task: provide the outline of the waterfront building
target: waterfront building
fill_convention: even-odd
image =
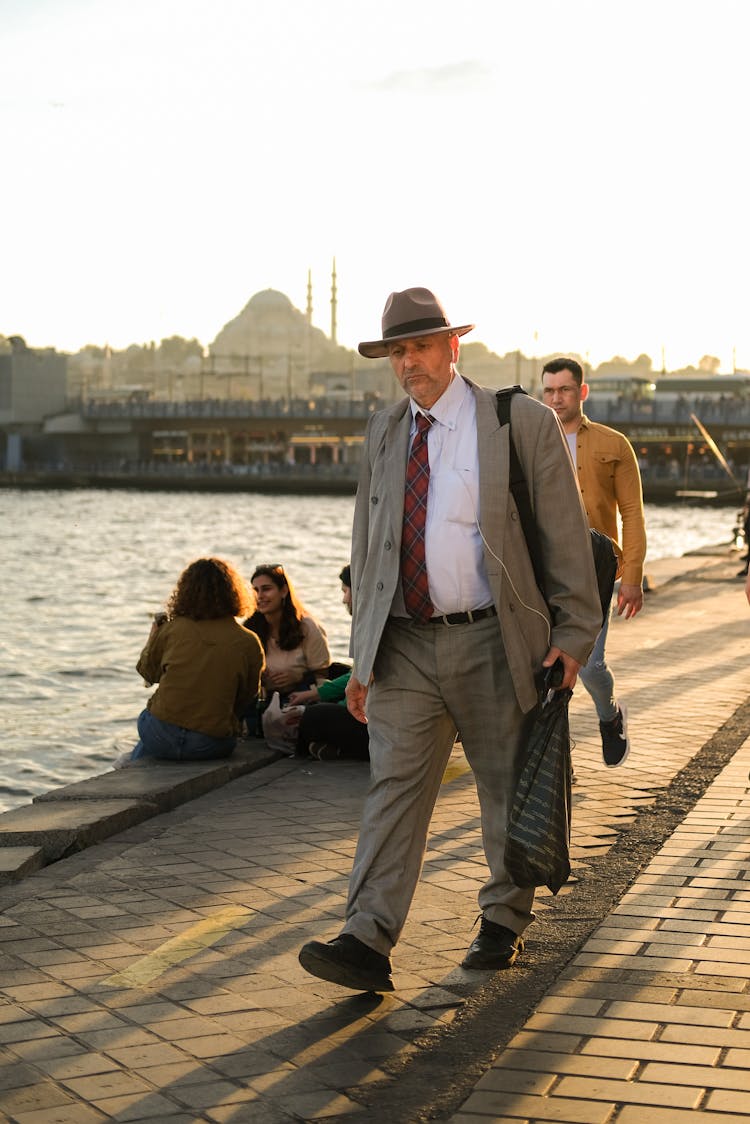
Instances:
[[[32,456],[38,451],[44,420],[64,408],[66,401],[67,385],[66,356],[49,348],[38,350],[28,348],[22,337],[14,336],[8,340],[9,350],[0,354],[0,464],[11,471],[20,468],[25,457]]]

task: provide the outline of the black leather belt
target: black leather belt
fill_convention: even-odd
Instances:
[[[445,614],[433,617],[426,623],[433,624],[455,625],[476,622],[497,615],[496,607],[494,605],[473,611]]]

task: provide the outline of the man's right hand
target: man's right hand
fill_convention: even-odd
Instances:
[[[368,691],[368,687],[362,683],[352,674],[346,687],[345,691],[347,703],[347,708],[353,717],[362,723],[366,723],[367,719],[365,711],[366,702]]]
[[[564,672],[563,677],[559,685],[556,689],[561,690],[574,688],[579,670],[582,665],[571,656],[554,646],[549,648],[549,650],[541,666],[546,669],[552,666],[556,661],[559,658],[563,666]]]

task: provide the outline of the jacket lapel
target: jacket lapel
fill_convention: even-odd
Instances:
[[[411,424],[411,412],[408,398],[400,403],[388,420],[383,444],[384,468],[384,484],[387,491],[387,500],[394,527],[394,536],[398,530],[398,541],[400,546],[400,530],[403,519],[403,504],[409,436]]]

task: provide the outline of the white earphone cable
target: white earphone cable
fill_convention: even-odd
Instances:
[[[483,543],[488,552],[500,565],[519,604],[524,608],[540,617],[544,622],[547,632],[547,645],[551,647],[551,630],[550,623],[546,616],[534,607],[527,604],[520,595],[503,560],[495,553],[487,541],[482,530],[473,498],[465,480],[461,477],[463,483],[470,500],[474,516],[474,521]]]

